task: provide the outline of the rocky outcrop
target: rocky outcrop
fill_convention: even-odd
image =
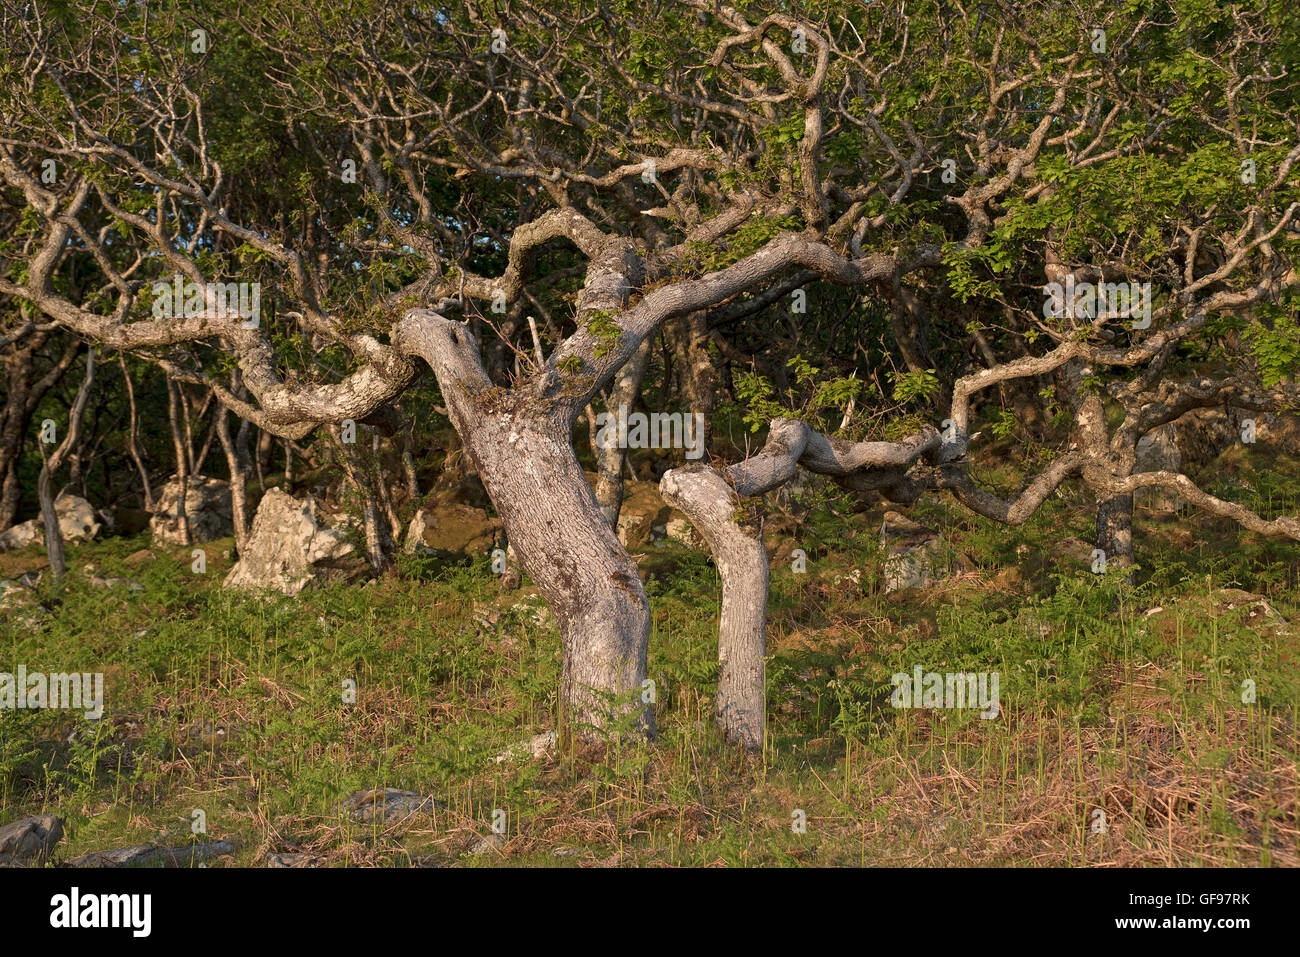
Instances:
[[[1231,448],[1250,444],[1245,441],[1249,434],[1248,422],[1254,422],[1254,438],[1256,443],[1292,455],[1300,455],[1300,415],[1257,413],[1232,408],[1214,407],[1193,410],[1172,424],[1174,439],[1183,467],[1206,466]]]
[[[187,484],[185,510],[189,522],[191,543],[198,544],[233,534],[231,495],[228,482],[200,476],[191,476]],[[161,488],[150,523],[153,544],[185,545],[181,532],[177,503],[180,491],[180,482],[174,478]]]
[[[33,519],[12,526],[0,535],[0,551],[15,550],[34,544],[42,544],[44,539],[43,524],[40,519]]]
[[[626,550],[633,551],[643,548],[662,535],[669,517],[670,509],[653,482],[625,482],[623,500],[617,524],[618,538]]]
[[[56,815],[48,814],[26,818],[0,827],[0,863],[39,862],[47,858],[64,835],[63,820]]]
[[[700,550],[707,549],[705,541],[682,512],[668,505],[660,493],[658,486],[653,482],[630,481],[625,483],[624,496],[617,527],[617,533],[621,544],[629,551],[636,551],[666,540],[674,540]]]
[[[435,509],[423,508],[419,509],[410,524],[403,549],[409,554],[438,555],[460,554],[487,555],[496,544],[503,526],[499,520],[490,518],[486,510],[463,504],[452,504]]]
[[[96,511],[87,499],[65,492],[57,497],[54,504],[64,544],[90,541],[99,534],[102,524]],[[20,548],[33,544],[44,544],[44,526],[42,518],[35,518],[12,527],[0,535],[0,551]]]
[[[1177,432],[1173,426],[1167,424],[1138,439],[1134,472],[1147,472],[1166,471],[1178,473],[1182,468],[1182,457],[1177,442]],[[1163,488],[1143,488],[1135,492],[1134,505],[1168,509],[1177,509],[1183,498],[1177,493]]]
[[[925,588],[939,578],[937,552],[942,549],[943,539],[938,533],[919,524],[896,511],[887,511],[883,517],[880,538],[884,550],[883,581],[885,594],[908,588]]]
[[[70,860],[67,865],[76,868],[109,868],[132,867],[167,868],[194,867],[198,862],[211,858],[235,853],[235,846],[227,840],[174,846],[148,845],[138,845],[103,851],[92,852]]]
[[[253,589],[276,589],[288,595],[295,595],[308,586],[329,578],[332,563],[352,553],[355,547],[348,541],[344,522],[319,513],[314,499],[298,500],[274,487],[265,494],[257,511],[244,553],[225,579],[225,587]]]

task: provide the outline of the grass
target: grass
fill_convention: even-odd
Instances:
[[[232,840],[237,851],[208,865],[261,865],[277,853],[311,865],[1173,865],[1300,865],[1300,670],[1297,666],[1300,546],[1269,543],[1195,516],[1140,516],[1141,585],[1092,575],[1064,541],[1091,537],[1087,503],[1058,496],[1022,529],[996,527],[935,499],[912,514],[944,534],[952,574],[925,592],[881,593],[879,511],[854,515],[833,500],[800,523],[774,521],[767,540],[777,548],[769,617],[769,735],[762,755],[748,758],[725,745],[710,721],[716,677],[717,575],[706,557],[677,546],[650,549],[642,562],[654,612],[649,671],[657,686],[657,741],[614,738],[544,760],[494,761],[495,754],[550,727],[559,675],[559,633],[521,594],[499,595],[486,555],[463,564],[407,559],[398,576],[266,599],[222,591],[230,542],[209,543],[207,574],[193,573],[188,549],[145,548],[145,540],[112,539],[72,548],[65,586],[38,589],[49,615],[33,630],[8,611],[0,624],[0,669],[103,671],[107,714],[97,725],[63,712],[0,711],[0,822],[54,810],[69,828],[57,859],[130,844],[191,841],[195,809],[205,812],[207,838]],[[999,672],[1002,713],[993,721],[962,710],[896,710],[889,705],[890,675],[918,666],[939,671]],[[407,789],[436,799],[433,811],[388,823],[359,823],[335,807],[345,794],[375,786]],[[0,556],[0,578],[40,566],[43,557],[32,550]],[[505,841],[485,854],[466,853],[490,830],[495,810],[505,810]],[[795,575],[780,549],[806,550],[809,571]],[[90,574],[140,583],[140,591],[91,585]],[[1284,487],[1262,490],[1279,508],[1295,508]],[[1242,703],[1245,680],[1254,682],[1255,703]],[[355,704],[343,701],[346,681],[356,682]],[[799,810],[807,819],[804,834],[791,827]]]

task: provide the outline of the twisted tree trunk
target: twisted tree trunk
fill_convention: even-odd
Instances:
[[[659,485],[665,501],[683,511],[710,545],[722,582],[722,592],[719,631],[719,675],[715,717],[728,739],[750,751],[762,749],[765,727],[765,628],[769,581],[769,567],[763,541],[761,516],[751,521],[737,518],[741,500],[721,476],[708,467],[697,466],[666,471]]]
[[[424,359],[433,369],[465,451],[502,520],[509,542],[556,616],[562,639],[562,669],[558,721],[562,741],[608,728],[625,718],[634,731],[654,735],[653,711],[641,701],[650,628],[649,603],[636,568],[609,525],[573,451],[569,415],[542,396],[518,395],[493,387],[479,359],[478,347],[468,327],[426,310],[413,310],[399,325],[403,348]]]

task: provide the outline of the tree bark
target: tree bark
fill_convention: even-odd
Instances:
[[[436,374],[452,422],[503,523],[511,547],[555,614],[562,640],[562,673],[557,724],[562,742],[616,725],[625,718],[631,731],[653,736],[654,712],[641,701],[650,628],[649,603],[635,565],[622,548],[578,462],[571,443],[572,420],[541,397],[517,396],[491,385],[468,327],[426,310],[411,311],[400,324],[401,347],[423,358]]]
[[[138,415],[133,384],[123,354],[119,353],[119,363],[121,368],[128,397],[129,411],[128,440],[128,451],[141,477],[144,509],[149,512],[153,512],[154,504],[152,490],[148,471],[144,464],[139,451],[138,434]]]
[[[241,420],[241,425],[237,435],[232,436],[229,419],[230,413],[223,405],[217,412],[217,432],[227,463],[230,479],[231,502],[236,550],[239,555],[244,555],[250,530],[250,523],[247,511],[247,486],[249,470],[248,453],[245,445],[248,425],[247,420]]]
[[[69,415],[67,432],[63,441],[44,463],[38,478],[38,493],[44,525],[45,544],[54,583],[61,581],[66,571],[66,565],[62,537],[54,502],[53,479],[58,469],[62,467],[71,452],[79,442],[83,415],[94,377],[95,352],[92,347],[87,354],[86,374],[80,387]]]
[[[729,740],[752,752],[762,749],[765,730],[765,628],[769,581],[769,566],[763,542],[761,517],[751,524],[736,520],[741,501],[722,476],[706,466],[666,471],[659,485],[665,501],[683,511],[708,542],[721,577],[722,593],[719,627],[719,676],[715,718]]]
[[[614,441],[603,448],[595,445],[598,477],[594,491],[602,513],[612,528],[616,528],[624,493],[623,472],[627,451]],[[650,351],[650,337],[647,337],[628,362],[615,376],[607,397],[607,413],[616,416],[625,408],[630,413],[635,405],[648,364]]]
[[[1128,568],[1133,564],[1134,554],[1132,531],[1133,521],[1133,493],[1126,493],[1099,499],[1096,512],[1096,546],[1105,553],[1107,565]]]
[[[650,628],[649,604],[636,567],[619,544],[565,436],[542,422],[521,421],[512,415],[495,414],[486,416],[462,432],[470,456],[502,520],[511,546],[555,613],[563,641],[560,726],[566,734],[581,732],[583,725],[605,728],[619,716],[639,711],[634,724],[653,734],[653,714],[639,702]]]
[[[17,473],[17,466],[32,415],[48,391],[58,383],[71,365],[81,347],[80,341],[73,339],[50,370],[42,378],[36,379],[37,355],[50,338],[47,332],[33,332],[18,342],[4,360],[6,390],[0,412],[0,531],[10,527],[16,517],[22,492]]]
[[[178,411],[179,402],[178,397],[180,385],[168,377],[169,417],[177,466],[177,478],[179,486],[176,505],[178,526],[183,546],[192,545],[192,540],[186,505],[189,476],[189,454]]]

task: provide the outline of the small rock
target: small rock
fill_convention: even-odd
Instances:
[[[0,827],[0,862],[12,858],[41,860],[47,857],[64,835],[63,822],[57,815],[48,814],[30,817]]]
[[[495,629],[501,617],[501,610],[491,603],[480,602],[474,604],[471,615],[472,620],[486,629]]]
[[[113,577],[108,578],[104,578],[97,575],[91,575],[89,579],[92,585],[99,587],[113,588],[119,586],[124,586],[131,591],[142,591],[144,586],[138,583],[131,582],[127,580]]]
[[[154,552],[147,548],[136,551],[127,557],[122,561],[126,565],[133,568],[156,560],[156,556]]]
[[[43,542],[43,530],[42,523],[37,518],[14,525],[0,535],[0,551],[19,549],[29,545]]]
[[[510,606],[509,610],[516,613],[523,622],[531,624],[539,628],[546,628],[554,623],[553,615],[543,599],[535,596],[530,596]]]
[[[185,512],[188,522],[191,542],[195,544],[211,541],[234,533],[230,486],[226,481],[198,476],[190,476],[186,486]],[[184,545],[178,514],[178,500],[181,488],[179,480],[173,477],[161,490],[155,503],[150,524],[153,544]]]
[[[832,580],[833,585],[839,585],[846,582],[850,582],[856,585],[861,585],[861,569],[854,568],[846,574],[840,575],[836,575]]]
[[[227,575],[224,584],[227,588],[277,589],[288,595],[296,595],[306,587],[323,581],[328,564],[350,554],[355,550],[341,527],[327,527],[313,500],[299,501],[276,487],[266,493],[259,505],[243,556]]]
[[[652,482],[629,481],[624,484],[624,495],[620,510],[616,531],[621,544],[630,551],[642,548],[651,543],[658,533],[659,527],[664,529],[663,535],[667,535],[667,525],[670,512],[667,504],[660,495],[657,484]]]
[[[434,509],[423,508],[417,511],[409,526],[404,548],[406,554],[439,555],[463,554],[475,556],[488,553],[495,545],[502,528],[501,521],[489,517],[487,510],[463,504],[453,504]]]
[[[54,506],[62,538],[65,544],[82,542],[94,539],[102,528],[102,524],[96,511],[86,499],[64,491],[55,499]],[[13,526],[0,535],[0,551],[15,549],[44,542],[44,524],[42,518],[36,518]]]
[[[201,860],[233,853],[234,845],[226,841],[218,841],[208,843],[176,846],[140,845],[106,851],[92,852],[69,861],[69,866],[87,868],[132,867],[191,867]]]
[[[338,805],[339,810],[347,812],[355,819],[362,822],[370,822],[379,817],[384,823],[435,810],[440,805],[433,798],[413,792],[390,788],[375,788],[375,789],[356,791],[341,800]]]
[[[556,744],[556,735],[554,731],[550,731],[534,736],[526,742],[521,742],[501,752],[494,758],[494,762],[499,764],[513,760],[517,757],[528,756],[535,760],[539,760],[550,756],[554,751]]]
[[[664,534],[666,538],[674,540],[696,549],[707,549],[707,543],[704,538],[692,524],[684,516],[674,512],[664,527]]]
[[[473,855],[479,855],[503,848],[505,844],[504,838],[498,834],[493,832],[481,838],[474,844],[469,853]]]
[[[908,588],[924,588],[933,582],[935,552],[942,546],[943,538],[932,530],[924,527],[899,512],[889,510],[883,518],[879,541],[885,546],[885,557],[883,570],[884,590],[886,594]]]

